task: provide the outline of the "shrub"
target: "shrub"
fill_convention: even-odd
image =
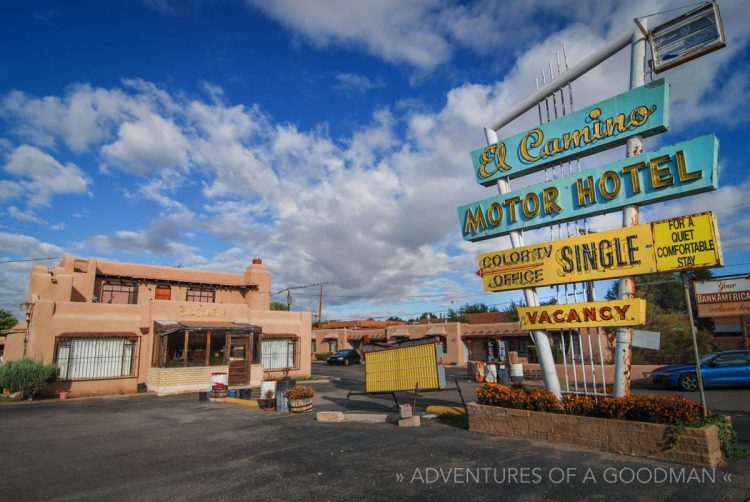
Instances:
[[[23,391],[24,395],[33,398],[37,397],[42,393],[49,383],[53,382],[56,378],[58,369],[56,365],[39,362],[25,358],[17,361],[11,361],[0,366],[0,387],[8,388],[11,393]]]
[[[286,397],[290,399],[308,399],[314,397],[314,391],[312,388],[305,386],[296,386],[286,392]]]
[[[666,424],[691,423],[701,418],[702,410],[700,405],[682,396],[636,395],[622,398],[567,394],[559,402],[549,390],[539,388],[530,391],[522,385],[515,385],[510,388],[494,383],[483,383],[477,390],[477,398],[480,404],[530,410],[614,419],[621,419]]]
[[[334,353],[331,352],[316,352],[314,355],[316,360],[320,361],[324,361]]]

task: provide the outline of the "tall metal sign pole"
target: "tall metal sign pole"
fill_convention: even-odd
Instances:
[[[623,397],[630,394],[630,377],[632,357],[631,345],[632,341],[632,328],[616,328],[616,335],[614,379],[614,397]],[[631,43],[630,89],[635,89],[645,84],[645,65],[646,39],[641,30],[636,28],[633,32]],[[618,285],[618,298],[622,300],[635,298],[635,282],[632,276],[621,278]],[[623,211],[623,228],[639,224],[639,209],[637,205],[626,207]],[[631,157],[643,154],[643,144],[641,136],[637,135],[628,139],[626,156]],[[642,24],[644,28],[648,28],[643,20]]]
[[[559,380],[548,336],[544,331],[534,331],[532,336],[535,344],[546,388],[556,396],[561,399],[562,395]],[[535,307],[539,306],[538,296],[535,289],[527,288],[523,290],[527,307]],[[517,231],[510,232],[511,244],[514,249],[524,245],[522,235]],[[496,130],[489,128],[485,128],[485,133],[488,144],[490,145],[500,142]],[[510,192],[509,182],[507,178],[501,178],[497,180],[497,185],[501,195]]]
[[[686,304],[690,325],[695,361],[696,375],[698,383],[703,414],[705,418],[708,414],[700,363],[700,357],[697,342],[696,328],[693,315],[691,298],[687,275],[683,270],[682,276],[685,294]]]

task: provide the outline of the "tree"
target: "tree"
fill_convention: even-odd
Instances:
[[[464,313],[460,310],[455,312],[453,309],[449,309],[447,319],[449,322],[453,322],[468,323],[468,319]]]
[[[18,324],[17,318],[10,312],[4,309],[0,309],[0,330],[5,330],[9,329]]]
[[[498,311],[495,306],[489,307],[483,303],[470,304],[466,303],[459,310],[460,313],[465,314],[479,313],[496,312]]]
[[[636,297],[647,301],[647,323],[642,329],[659,332],[661,336],[660,350],[656,351],[634,348],[632,360],[634,364],[664,364],[691,361],[693,357],[692,336],[687,313],[684,284],[680,273],[660,273],[635,277]],[[713,320],[709,318],[698,318],[696,302],[692,302],[699,353],[703,354],[711,351],[711,334],[714,328]],[[709,279],[714,276],[709,269],[699,269],[686,272],[689,282]],[[618,283],[614,281],[605,296],[609,300],[618,299]],[[613,329],[606,330],[613,334]]]
[[[270,310],[275,311],[288,311],[289,309],[287,304],[275,301],[270,302]]]
[[[507,321],[512,321],[519,322],[518,308],[526,305],[522,302],[515,302],[513,299],[508,306],[503,309],[503,311],[506,315]],[[557,298],[553,298],[546,301],[540,301],[540,306],[552,305],[557,304]]]
[[[404,320],[397,316],[391,316],[386,319],[386,321],[402,321]]]

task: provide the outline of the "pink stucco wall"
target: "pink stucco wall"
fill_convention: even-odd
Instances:
[[[256,259],[241,275],[170,267],[161,267],[64,257],[59,266],[48,269],[43,266],[34,267],[31,274],[28,296],[29,305],[27,331],[10,335],[6,344],[6,361],[24,357],[24,337],[26,337],[25,356],[46,362],[54,362],[56,337],[64,334],[83,333],[129,333],[137,338],[138,369],[135,378],[60,383],[56,385],[81,394],[97,394],[134,392],[138,384],[147,382],[152,361],[155,321],[214,321],[251,323],[261,327],[263,333],[295,335],[299,338],[300,348],[310,346],[311,330],[311,314],[307,312],[278,312],[269,310],[271,283],[271,273]],[[93,303],[93,297],[98,294],[102,276],[127,278],[138,284],[138,304],[117,304]],[[184,301],[188,284],[209,284],[216,288],[215,303],[201,303]],[[300,350],[299,368],[292,375],[310,375],[310,350]],[[157,300],[154,296],[157,283],[171,283],[172,295],[170,300]]]

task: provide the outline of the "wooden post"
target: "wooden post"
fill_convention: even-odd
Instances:
[[[206,351],[205,362],[205,366],[209,366],[210,364],[210,357],[211,353],[210,349],[211,345],[211,333],[209,330],[207,333]]]
[[[183,362],[183,366],[186,367],[188,366],[187,354],[188,350],[188,341],[189,331],[185,329],[184,341]]]

